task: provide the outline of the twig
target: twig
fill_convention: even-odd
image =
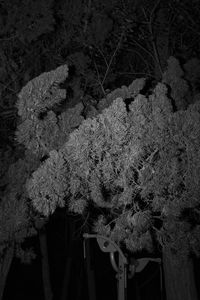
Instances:
[[[91,9],[91,0],[88,0],[88,4],[85,10],[86,17],[85,18],[84,26],[83,30],[84,34],[86,34],[88,26],[88,20]]]
[[[130,44],[134,43],[143,50],[150,56],[151,56],[154,61],[156,61],[155,57],[154,56],[151,52],[151,51],[148,50],[135,40],[133,40]]]
[[[120,37],[119,41],[115,50],[110,60],[106,71],[103,79],[101,83],[103,85],[105,81],[110,70],[110,68],[112,64],[113,60],[116,55],[116,54],[119,49],[124,33],[123,31]]]
[[[142,75],[147,76],[153,78],[154,78],[156,77],[152,74],[143,72],[117,72],[117,74],[122,75],[133,75],[131,76],[135,75],[133,76],[137,75],[141,75],[144,76]]]
[[[150,16],[149,23],[150,21],[152,25],[153,18],[155,14],[155,12],[160,3],[161,0],[158,0],[155,4],[150,14]]]
[[[115,57],[118,50],[120,46],[124,33],[123,31],[120,37],[119,41],[113,54],[110,59],[109,64],[107,61],[104,55],[100,49],[98,48],[97,48],[100,53],[102,56],[104,60],[107,67],[102,82],[100,79],[100,75],[98,69],[98,68],[95,61],[94,62],[95,67],[97,74],[98,78],[98,82],[101,87],[103,94],[106,95],[106,93],[104,89],[104,86],[103,86],[110,70],[110,68],[112,64],[114,57]]]
[[[131,51],[132,52],[133,51],[139,56],[146,66],[146,68],[147,68],[149,73],[150,73],[150,69],[149,65],[145,59],[143,57],[138,51],[134,49],[135,50],[128,50],[126,51]]]
[[[106,93],[103,86],[101,81],[100,76],[97,65],[96,64],[95,60],[94,59],[94,63],[97,74],[98,79],[98,83],[100,86],[104,95],[106,95]]]
[[[150,35],[151,35],[152,44],[155,57],[155,60],[159,67],[161,75],[163,74],[163,72],[161,64],[159,55],[155,41],[152,25],[153,19],[153,17],[158,6],[160,2],[160,0],[158,0],[154,7],[153,8],[150,14],[149,21],[148,18],[144,9],[144,7],[142,10],[147,22]]]
[[[97,47],[97,49],[103,58],[107,68],[108,68],[108,63],[106,58],[105,57],[105,56],[99,47]]]

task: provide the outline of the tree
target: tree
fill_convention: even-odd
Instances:
[[[111,103],[115,97],[120,96],[127,98],[130,94],[126,87],[107,95],[107,88],[113,89],[121,82],[126,84],[139,74],[144,74],[150,78],[160,79],[164,69],[168,55],[176,55],[184,61],[194,55],[198,55],[199,43],[198,21],[199,5],[197,0],[171,1],[134,1],[134,6],[132,1],[79,1],[40,1],[40,3],[13,0],[1,2],[1,44],[0,54],[1,66],[0,70],[1,78],[0,89],[1,97],[0,104],[2,123],[0,134],[6,142],[13,142],[13,132],[16,125],[15,94],[19,92],[21,85],[45,70],[47,65],[49,69],[68,61],[72,75],[67,83],[68,91],[68,108],[78,102],[80,104],[71,110],[57,116],[61,106],[55,104],[54,108],[43,108],[39,115],[30,114],[30,112],[18,129],[19,142],[21,142],[38,156],[39,161],[44,160],[49,151],[54,149],[58,150],[67,139],[70,132],[80,124],[85,116],[94,116]],[[186,108],[188,103],[195,102],[198,96],[193,94],[187,94],[188,89],[183,79],[179,81],[180,74],[175,75],[172,71],[172,75],[162,79],[173,91],[172,98],[173,104],[177,109]],[[190,82],[194,75],[194,68],[198,74],[197,62],[193,58],[193,64],[185,65],[186,77]],[[97,104],[99,95],[106,97],[98,104],[99,111],[92,105]],[[51,99],[55,97],[56,86],[47,88],[53,95]],[[193,80],[192,87],[199,91],[198,85]],[[30,59],[34,62],[30,66]],[[7,197],[2,196],[5,202]],[[22,105],[27,105],[25,100]],[[23,89],[25,99],[26,94]]]
[[[38,166],[34,160],[30,161],[19,159],[18,161],[10,165],[6,175],[4,186],[5,189],[1,196],[0,207],[0,299],[2,299],[8,273],[14,256],[20,258],[23,263],[30,263],[35,256],[33,249],[24,248],[23,242],[27,238],[37,234],[34,224],[34,215],[30,211],[30,206],[27,201],[26,192],[24,187],[27,177],[31,170],[35,170]]]
[[[52,295],[49,278],[48,261],[45,236],[45,226],[46,220],[38,215],[31,207],[25,187],[26,180],[30,177],[31,173],[38,168],[43,158],[50,150],[61,146],[63,138],[67,136],[71,130],[70,126],[76,126],[75,122],[76,114],[73,113],[73,109],[63,113],[58,120],[56,114],[50,109],[55,105],[61,102],[65,96],[65,90],[58,88],[58,84],[65,80],[68,75],[68,70],[67,66],[63,66],[54,71],[44,74],[27,85],[26,89],[22,89],[17,104],[18,112],[20,119],[16,133],[17,151],[9,153],[1,157],[0,208],[0,299],[2,299],[8,273],[14,256],[19,257],[23,263],[29,263],[35,257],[35,253],[30,249],[24,249],[24,241],[28,238],[38,233],[39,237],[42,260],[42,271],[44,288],[44,292],[46,299],[51,299]],[[44,113],[48,114],[47,118],[41,117]],[[79,106],[77,113],[83,108]],[[51,141],[49,138],[51,132]],[[59,132],[60,138],[57,137]]]
[[[163,83],[158,83],[152,92],[146,95],[140,94],[144,84],[144,80],[136,80],[128,88],[124,87],[111,94],[112,104],[95,117],[89,118],[83,121],[78,128],[71,132],[67,140],[60,149],[50,151],[49,156],[33,174],[26,184],[28,194],[36,210],[46,216],[52,214],[58,206],[68,206],[69,210],[84,216],[89,215],[93,221],[93,230],[111,238],[133,252],[143,250],[154,251],[156,243],[162,246],[168,299],[197,299],[192,274],[191,253],[199,254],[199,242],[200,233],[199,188],[200,156],[199,152],[200,134],[199,130],[200,122],[200,100],[190,104],[191,98],[185,110],[177,110],[181,99],[175,91],[177,86],[173,82],[184,82],[183,78],[174,75],[174,81],[168,71],[163,78]],[[133,96],[133,100],[128,106],[123,96],[129,93]],[[173,287],[170,278],[173,272],[178,276],[173,278],[176,283]],[[171,87],[173,99],[168,98],[169,91],[167,85]],[[177,286],[177,294],[173,292]]]

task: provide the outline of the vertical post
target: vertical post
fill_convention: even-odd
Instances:
[[[114,269],[117,273],[118,279],[118,300],[127,300],[127,269],[126,271],[127,260],[119,246],[113,241],[110,238],[96,234],[91,234],[85,233],[83,236],[86,240],[90,238],[96,238],[100,248],[103,252],[111,253],[110,254],[111,263]],[[92,284],[92,280],[94,280],[94,274],[92,277],[88,275],[92,273],[91,272],[90,268],[87,267],[88,281],[88,282],[93,287],[89,286],[89,292],[91,287],[91,293],[94,288],[94,284]],[[119,256],[119,258],[118,267],[115,261],[114,254],[116,252],[117,252]],[[92,300],[96,300],[96,293],[93,297],[89,295],[89,299]],[[86,253],[86,258],[87,256],[87,248],[85,249],[84,247],[84,253]]]

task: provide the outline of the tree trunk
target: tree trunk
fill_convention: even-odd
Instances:
[[[5,250],[5,252],[4,256],[1,260],[0,267],[0,300],[2,300],[5,288],[7,278],[11,265],[13,259],[14,251],[14,245],[13,243],[10,247]]]
[[[169,300],[198,300],[197,292],[195,282],[194,271],[193,266],[193,262],[191,258],[187,257],[183,260],[182,260],[180,264],[175,262],[175,260],[174,256],[169,249],[164,249],[163,252],[163,262],[165,282],[166,295],[166,299]]]
[[[86,257],[85,260],[87,276],[88,290],[88,296],[89,300],[96,300],[96,294],[95,279],[95,275],[91,262],[91,246],[90,239],[87,239],[85,242]]]
[[[64,275],[62,287],[61,296],[61,300],[65,300],[69,298],[70,294],[70,284],[73,265],[72,266],[73,260],[74,246],[73,239],[73,235],[75,231],[75,224],[73,219],[68,217],[65,224],[66,226],[66,236],[67,246],[68,248],[66,252],[67,253],[65,265]]]
[[[67,299],[69,294],[70,278],[71,273],[72,269],[72,256],[68,256],[67,259],[65,266],[65,270],[64,274],[62,290],[61,295],[61,300],[65,300]]]
[[[42,274],[43,282],[44,294],[45,300],[51,300],[53,299],[53,295],[51,287],[50,278],[49,262],[48,257],[47,241],[46,236],[46,232],[44,228],[43,229],[39,231],[40,250],[41,254],[42,264]]]

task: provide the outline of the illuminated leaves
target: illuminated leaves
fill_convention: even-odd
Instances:
[[[83,118],[80,113],[83,111],[83,105],[79,104],[65,112],[62,112],[58,117],[53,110],[54,106],[59,104],[66,96],[66,89],[60,89],[59,84],[63,82],[68,75],[68,69],[67,65],[63,65],[52,71],[44,73],[30,81],[21,91],[18,96],[17,107],[22,122],[18,126],[16,133],[16,138],[18,142],[24,144],[25,147],[37,155],[42,156],[49,153],[51,150],[60,148],[68,138],[70,132],[82,122]]]
[[[53,152],[48,160],[35,172],[27,184],[28,192],[36,209],[43,214],[48,215],[54,212],[57,206],[63,207],[66,203],[71,211],[82,214],[98,211],[97,215],[91,216],[95,218],[94,230],[101,234],[105,234],[117,242],[124,243],[129,250],[136,251],[145,248],[152,251],[152,243],[150,230],[155,230],[159,242],[163,240],[167,231],[167,244],[176,249],[175,239],[178,241],[179,231],[175,233],[176,239],[165,226],[165,220],[171,220],[175,229],[179,228],[181,240],[184,234],[190,235],[188,227],[184,227],[185,219],[180,220],[183,211],[189,207],[194,209],[199,202],[200,154],[199,150],[200,138],[199,128],[200,124],[200,104],[196,103],[190,106],[184,111],[173,112],[173,108],[170,100],[167,96],[167,87],[160,82],[149,96],[135,95],[134,100],[129,106],[128,111],[122,96],[113,100],[111,105],[95,117],[84,120],[78,128],[71,132],[67,141],[59,151]],[[154,222],[154,214],[162,221],[161,229],[156,229]],[[188,239],[185,243],[189,249]],[[182,225],[178,226],[177,220]],[[193,246],[195,234],[193,234]],[[138,81],[139,86],[142,81]]]
[[[68,171],[66,163],[62,156],[59,156],[55,150],[50,153],[50,158],[46,160],[45,164],[44,164],[35,172],[33,174],[32,180],[27,182],[27,187],[30,199],[33,199],[33,204],[36,209],[40,212],[47,216],[52,213],[53,213],[57,205],[64,206],[64,198],[67,193],[68,185]]]

